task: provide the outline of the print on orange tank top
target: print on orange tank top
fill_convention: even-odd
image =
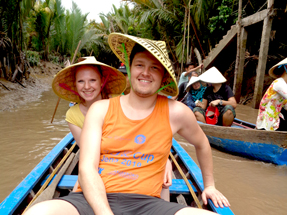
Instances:
[[[169,114],[168,99],[163,96],[158,96],[154,110],[149,116],[141,120],[131,120],[126,117],[123,112],[120,103],[120,97],[111,98],[109,106],[104,122],[102,136],[101,153],[100,162],[98,170],[105,185],[106,193],[132,193],[148,195],[156,197],[160,197],[163,182],[165,167],[166,163],[172,143],[172,133],[169,121]]]

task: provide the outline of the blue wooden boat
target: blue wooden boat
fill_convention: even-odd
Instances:
[[[235,119],[233,125],[230,127],[219,126],[200,123],[199,124],[202,129],[208,138],[211,146],[222,151],[227,152],[231,154],[241,156],[247,158],[266,162],[271,163],[278,165],[287,165],[287,132],[274,131],[256,130],[254,124],[250,123],[237,119]]]
[[[0,214],[22,214],[25,209],[32,202],[42,197],[43,194],[39,195],[39,190],[43,190],[43,193],[53,190],[51,198],[67,195],[73,187],[77,179],[78,148],[71,133],[70,133],[60,141],[51,151],[26,177],[11,193],[0,205]],[[195,205],[195,201],[190,191],[191,189],[196,196],[200,196],[204,187],[202,176],[200,169],[183,148],[174,140],[170,155],[174,160],[172,161],[173,169],[173,184],[170,188],[170,201],[178,202],[182,204],[193,206]],[[224,215],[230,215],[234,213],[227,207],[217,209],[209,199],[207,206],[204,206],[204,208],[218,213]],[[56,176],[53,176],[59,165],[61,167],[57,172]],[[182,168],[180,170],[175,167],[175,163]],[[55,182],[55,188],[53,188],[53,182]],[[189,185],[186,184],[185,180],[189,182]],[[184,175],[184,178],[180,173],[181,171]],[[51,182],[48,180],[52,178]]]

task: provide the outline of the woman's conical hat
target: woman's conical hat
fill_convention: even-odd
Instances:
[[[104,80],[105,84],[102,91],[105,95],[114,94],[121,94],[125,90],[126,84],[126,79],[124,75],[116,69],[112,67],[98,61],[93,57],[82,57],[80,62],[76,63],[64,68],[59,72],[57,74],[54,78],[52,84],[52,88],[56,95],[65,100],[80,103],[81,101],[80,96],[78,95],[75,83],[75,77],[76,67],[84,65],[94,65],[99,66],[101,74]]]
[[[269,71],[269,75],[274,78],[276,78],[274,79],[281,77],[279,76],[274,74],[274,68],[275,70],[278,66],[282,65],[287,64],[287,58],[285,58],[285,59],[281,61],[272,67]]]

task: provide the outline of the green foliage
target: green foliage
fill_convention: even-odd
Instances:
[[[51,54],[50,54],[48,58],[50,62],[52,62],[56,64],[60,64],[61,63],[60,60],[59,56],[58,56]]]
[[[237,13],[234,13],[232,9],[233,1],[234,0],[223,0],[219,6],[217,8],[218,13],[217,15],[212,17],[209,19],[210,21],[208,25],[208,27],[210,31],[210,33],[220,34],[221,35],[227,32],[231,25],[236,23],[237,17]]]
[[[30,65],[33,66],[37,66],[39,64],[40,60],[40,56],[38,52],[34,51],[27,50],[26,53],[26,58]]]

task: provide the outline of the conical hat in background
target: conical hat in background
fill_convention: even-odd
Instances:
[[[209,69],[205,72],[199,76],[201,81],[208,83],[214,84],[225,83],[227,80],[226,79],[216,67],[213,67]]]
[[[274,78],[276,78],[274,79],[281,77],[279,76],[274,74],[274,68],[275,70],[278,66],[282,65],[287,64],[287,58],[285,58],[285,59],[281,61],[272,67],[269,71],[269,75]]]
[[[125,90],[126,84],[126,79],[124,75],[116,69],[112,67],[98,61],[93,57],[82,57],[80,62],[76,63],[65,68],[58,72],[54,78],[52,84],[52,88],[56,95],[65,100],[80,103],[81,99],[77,93],[75,82],[75,77],[76,67],[84,65],[96,65],[100,67],[101,71],[100,71],[104,81],[107,80],[103,89],[102,90],[106,95],[113,94],[121,94]]]
[[[176,96],[178,93],[178,89],[174,71],[169,58],[166,47],[166,43],[163,41],[158,41],[146,39],[118,33],[111,33],[108,38],[108,42],[110,47],[114,53],[119,59],[121,62],[125,62],[124,54],[121,50],[122,48],[122,44],[124,42],[127,53],[130,62],[130,55],[132,50],[136,43],[144,47],[148,51],[164,66],[168,73],[165,73],[163,80],[160,87],[161,88],[173,82],[174,82],[174,85],[169,86],[163,89],[161,92],[168,95],[172,96]]]
[[[187,92],[189,91],[192,84],[197,82],[200,81],[200,78],[195,76],[192,76],[189,81],[185,89],[186,93]]]

